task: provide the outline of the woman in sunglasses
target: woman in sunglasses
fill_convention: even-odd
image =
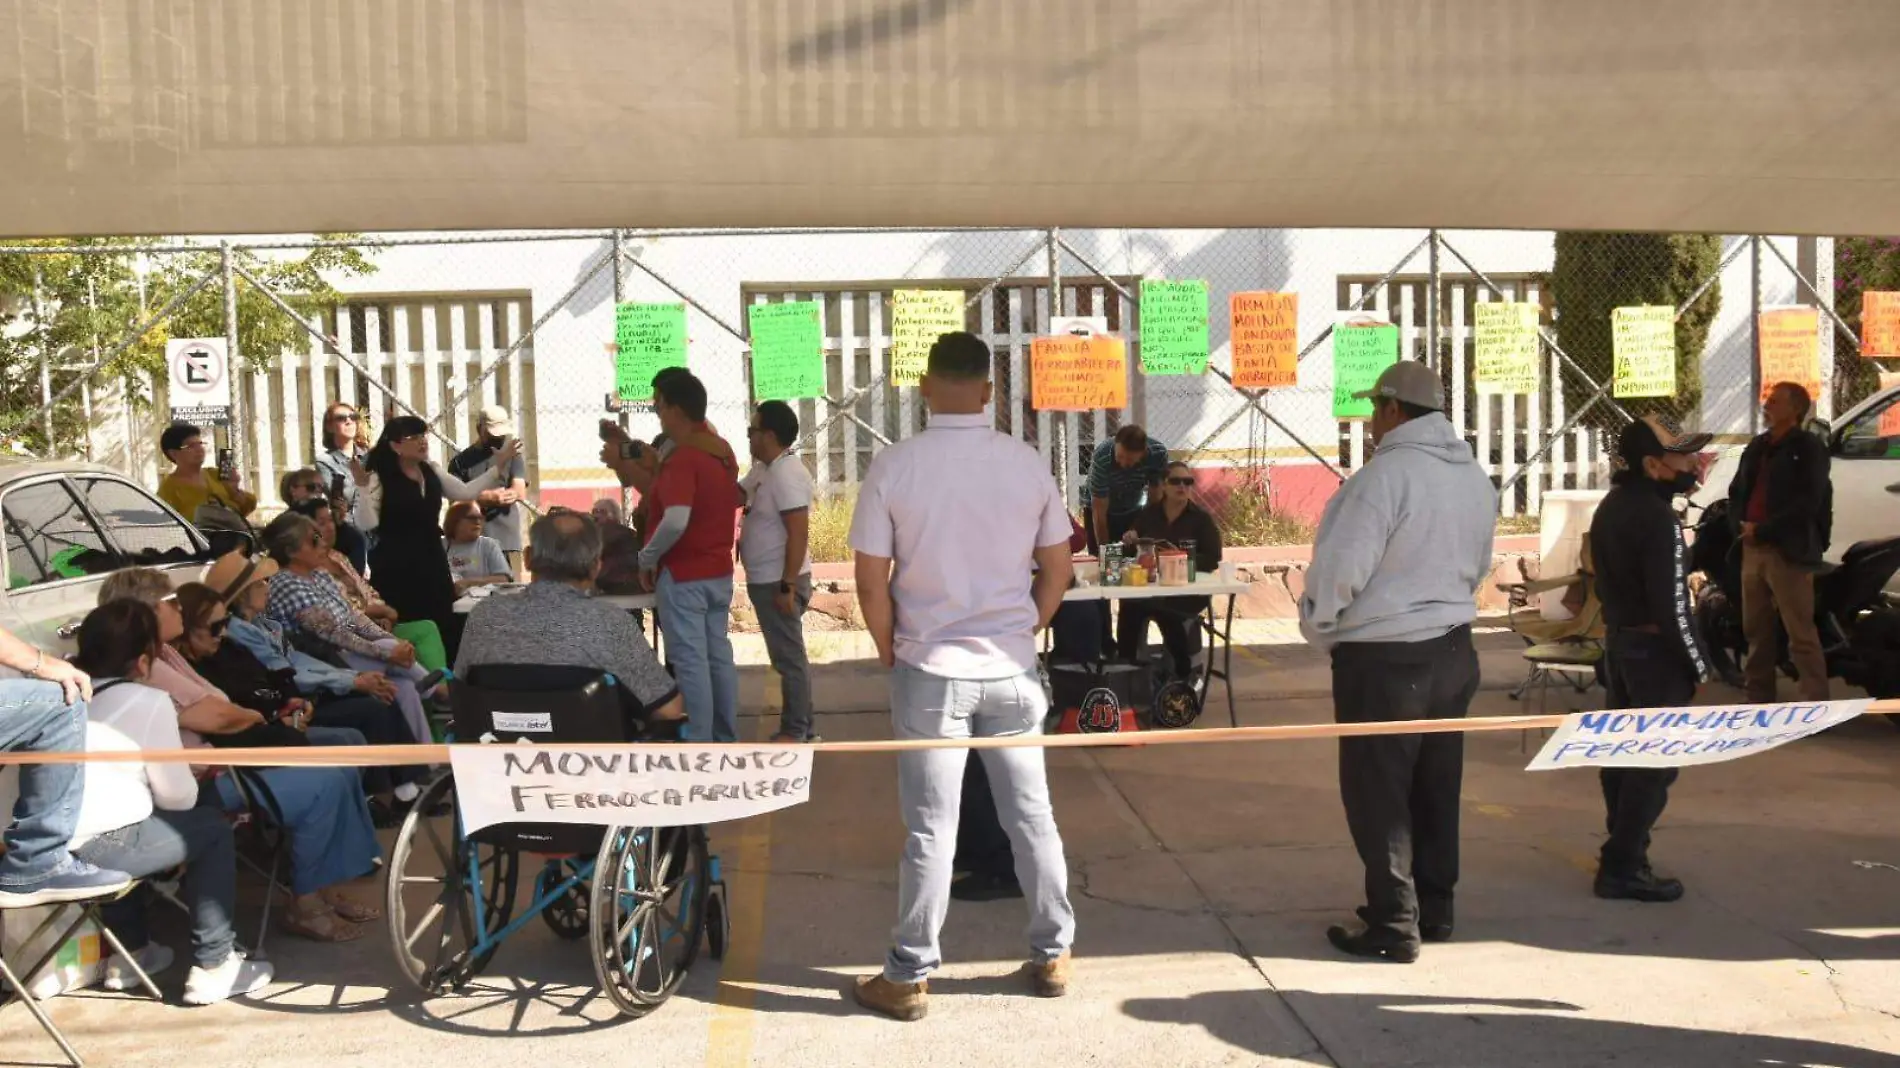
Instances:
[[[1210,514],[1190,498],[1197,482],[1193,471],[1185,462],[1175,461],[1168,464],[1160,493],[1139,513],[1124,540],[1155,539],[1183,549],[1192,541],[1195,567],[1198,573],[1216,572],[1223,552],[1219,527]],[[1208,597],[1185,596],[1148,599],[1131,599],[1121,602],[1117,636],[1118,655],[1132,661],[1143,657],[1150,620],[1160,629],[1164,644],[1171,656],[1176,679],[1188,679],[1194,657],[1201,649],[1202,636],[1196,619],[1208,607]]]
[[[354,507],[359,488],[351,476],[351,465],[367,455],[370,445],[367,423],[353,406],[346,403],[335,403],[326,408],[314,458],[314,467],[319,471],[326,494],[339,483],[346,512]]]

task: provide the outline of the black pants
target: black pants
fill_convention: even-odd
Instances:
[[[1016,879],[1012,846],[1001,824],[981,755],[973,751],[966,762],[955,855],[953,866],[956,870],[1012,881]]]
[[[412,730],[397,707],[367,695],[352,694],[344,696],[326,696],[317,701],[314,722],[322,726],[353,728],[362,733],[369,745],[399,745],[416,743]],[[362,772],[366,793],[384,794],[398,784],[421,782],[428,770],[422,766],[364,767]]]
[[[1459,871],[1459,817],[1463,754],[1461,732],[1342,738],[1339,743],[1339,780],[1348,826],[1365,869],[1366,906],[1359,913],[1374,934],[1416,943],[1419,923],[1450,923],[1453,894]],[[1479,684],[1478,661],[1469,626],[1462,626],[1441,637],[1421,642],[1347,643],[1333,649],[1332,668],[1336,721],[1343,723],[1463,718]]]
[[[1632,876],[1647,867],[1651,830],[1666,807],[1669,789],[1678,777],[1677,768],[1602,768],[1599,775],[1606,808],[1607,839],[1600,853],[1600,867],[1606,874]],[[1620,630],[1610,632],[1607,642],[1608,680],[1608,708],[1621,709],[1683,706],[1693,700],[1696,684],[1693,669],[1679,650],[1661,636],[1638,631]]]
[[[1160,631],[1164,645],[1172,657],[1175,679],[1185,679],[1189,675],[1193,655],[1201,650],[1202,638],[1198,615],[1207,608],[1210,599],[1205,597],[1168,597],[1152,599],[1128,599],[1121,602],[1117,633],[1117,651],[1121,659],[1139,661],[1145,648],[1148,626],[1151,620]]]

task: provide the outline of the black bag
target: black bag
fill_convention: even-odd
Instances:
[[[259,712],[267,722],[234,734],[204,736],[212,747],[231,748],[278,746],[304,746],[309,744],[305,734],[279,719],[280,712],[292,700],[301,696],[295,687],[294,672],[288,669],[269,669],[242,645],[226,640],[215,654],[193,665],[206,680],[223,691],[233,704]]]

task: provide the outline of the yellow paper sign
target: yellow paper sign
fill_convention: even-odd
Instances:
[[[1230,296],[1230,343],[1233,385],[1240,388],[1290,387],[1297,385],[1298,343],[1298,294],[1290,292],[1237,292]]]
[[[1035,410],[1078,411],[1125,408],[1127,404],[1127,363],[1125,345],[1120,338],[1103,335],[1081,336],[1068,335],[1034,339],[1031,352],[1032,406]]]
[[[1761,400],[1777,383],[1790,382],[1806,387],[1810,398],[1818,398],[1821,388],[1821,375],[1818,332],[1819,324],[1818,310],[1811,306],[1765,310],[1759,316]]]
[[[1537,392],[1540,382],[1538,363],[1539,349],[1539,306],[1526,302],[1483,302],[1474,304],[1475,386],[1478,393],[1523,395]]]
[[[893,386],[917,386],[926,370],[929,351],[941,335],[965,329],[965,297],[960,291],[901,289],[892,293],[892,326],[889,379]]]
[[[1671,397],[1676,392],[1676,344],[1673,307],[1665,305],[1618,307],[1612,312],[1612,331],[1614,360],[1613,395],[1618,398]]]
[[[1869,358],[1900,358],[1900,291],[1865,291],[1862,295],[1861,319],[1862,323],[1861,356]]]

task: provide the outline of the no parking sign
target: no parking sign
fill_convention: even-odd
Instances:
[[[172,421],[204,425],[229,425],[231,418],[231,393],[228,353],[225,338],[172,339],[167,342],[167,362],[169,373],[168,397]]]

